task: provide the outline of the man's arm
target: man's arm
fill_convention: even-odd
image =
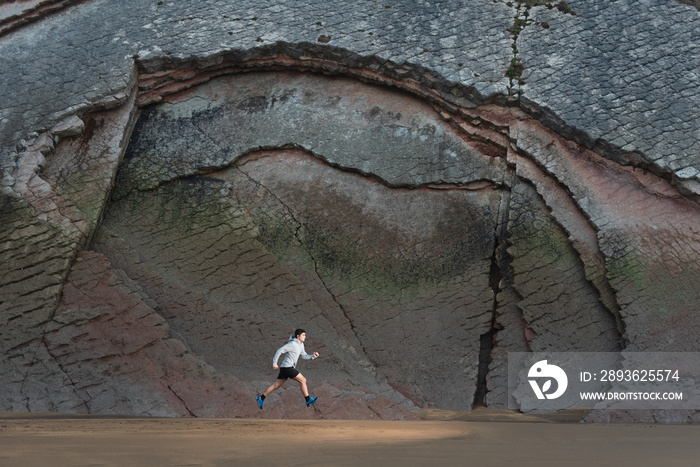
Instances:
[[[313,355],[311,355],[307,354],[304,347],[302,347],[302,352],[300,356],[304,359],[314,359],[318,357],[319,356],[318,352],[314,352]]]
[[[272,364],[274,369],[278,369],[279,368],[277,364],[277,363],[279,359],[282,354],[287,352],[291,343],[288,343],[278,349],[274,355]]]

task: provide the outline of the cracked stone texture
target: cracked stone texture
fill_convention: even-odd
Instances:
[[[468,407],[475,391],[481,334],[494,332],[484,402],[493,407],[505,407],[504,374],[507,352],[567,345],[578,349],[592,335],[596,346],[634,350],[696,351],[700,239],[698,233],[700,126],[697,79],[700,12],[678,3],[569,1],[576,15],[536,6],[516,43],[525,70],[515,99],[504,74],[513,55],[509,31],[516,9],[503,2],[418,2],[408,5],[300,2],[260,6],[259,2],[55,2],[31,1],[0,5],[0,192],[0,359],[2,406],[15,410],[46,410],[210,416],[251,415],[238,405],[270,382],[260,374],[268,355],[298,323],[286,310],[295,303],[312,322],[327,358],[305,368],[329,403],[325,417],[403,418],[417,405],[445,407],[448,399]],[[360,209],[359,198],[370,193],[405,215],[418,205],[426,226],[439,210],[483,228],[473,230],[433,225],[474,242],[490,229],[489,246],[481,238],[473,256],[424,246],[390,210]],[[236,291],[214,280],[228,265],[216,259],[220,233],[252,245],[270,275],[238,275]],[[235,86],[216,79],[205,96],[186,90],[216,77],[258,69],[320,71],[404,90],[402,94],[340,78],[325,91],[313,75],[280,77],[239,74]],[[294,387],[282,391],[265,416],[308,416]],[[387,236],[397,244],[370,248],[364,261],[330,261],[359,250],[342,232],[355,230],[362,246]],[[263,319],[243,331],[234,316],[248,322],[262,304],[276,309],[279,331],[263,330]],[[411,333],[417,319],[432,336],[446,337],[447,360],[433,361],[440,352]],[[247,355],[246,341],[258,342],[261,362],[227,367],[232,360],[218,349],[230,347],[234,356]],[[698,414],[613,414],[617,420],[693,421]],[[436,273],[441,254],[450,279],[428,288],[425,278]],[[125,319],[127,338],[116,351],[110,326]],[[430,267],[399,268],[405,258],[423,253]],[[327,211],[368,221],[335,227]],[[148,224],[167,218],[178,228],[179,237]],[[200,206],[227,213],[228,223],[215,222]],[[242,343],[215,334],[223,321],[229,335],[244,332]],[[136,238],[126,212],[142,221],[143,238]],[[209,249],[199,261],[184,260],[175,248],[192,253]],[[280,284],[289,284],[290,302],[273,297]],[[334,180],[332,197],[318,191],[322,179]],[[400,367],[399,354],[422,363],[416,368]],[[86,280],[85,263],[108,279]],[[149,370],[142,374],[122,367],[131,359]],[[127,341],[148,340],[142,350],[126,351]],[[132,143],[118,179],[114,178],[130,139]],[[102,305],[90,291],[116,299]],[[176,219],[181,209],[189,209],[189,219]],[[464,363],[450,375],[447,363]],[[389,265],[382,277],[377,257]],[[198,320],[192,309],[214,318]],[[256,92],[257,78],[269,91]],[[164,110],[177,104],[180,115]],[[377,322],[364,311],[376,310]],[[467,311],[455,317],[458,304]]]
[[[509,28],[515,8],[500,2],[422,2],[394,5],[371,2],[359,9],[354,2],[336,2],[332,8],[312,1],[263,5],[258,3],[211,1],[195,4],[131,0],[127,2],[94,1],[67,7],[58,14],[10,33],[0,41],[0,53],[6,62],[0,75],[0,101],[4,102],[0,122],[0,137],[8,159],[13,147],[31,132],[51,128],[61,117],[92,106],[110,106],[125,99],[135,78],[134,57],[153,68],[166,61],[198,60],[203,64],[216,55],[235,51],[252,56],[286,49],[282,44],[304,44],[296,48],[297,53],[309,48],[309,55],[329,53],[336,59],[355,66],[364,58],[374,57],[374,68],[426,69],[438,77],[435,81],[463,85],[476,103],[505,94],[509,83],[504,74],[511,57]],[[583,134],[586,145],[606,144],[625,153],[639,153],[662,170],[677,174],[678,180],[697,179],[698,130],[698,103],[700,92],[693,84],[697,81],[700,14],[694,7],[673,2],[651,4],[640,2],[571,1],[575,16],[541,6],[532,8],[532,18],[551,26],[545,29],[536,24],[524,28],[518,41],[518,51],[525,66],[523,96],[527,106],[550,110],[552,124]],[[331,42],[318,46],[319,35],[331,36]]]
[[[141,296],[129,288],[102,254],[86,251],[80,254],[71,271],[60,304],[51,320],[45,326],[41,344],[32,346],[13,358],[23,359],[32,377],[24,375],[22,391],[26,396],[26,409],[33,411],[53,411],[116,414],[124,413],[166,416],[212,416],[249,414],[253,411],[231,403],[237,394],[246,392],[247,384],[233,377],[217,373],[206,363],[188,351],[182,343],[169,337],[168,325],[163,318],[144,302]]]
[[[230,51],[251,51],[278,43],[297,44],[315,44],[322,33],[333,38],[328,45],[338,49],[341,56],[376,57],[378,64],[389,61],[426,67],[456,83],[476,86],[485,97],[505,89],[501,65],[508,62],[507,32],[510,10],[506,5],[484,1],[478,4],[438,3],[398,4],[388,8],[374,1],[359,9],[354,2],[337,2],[331,9],[327,3],[308,1],[262,5],[258,2],[244,2],[233,5],[227,1],[213,1],[196,3],[137,1],[122,2],[94,1],[71,7],[62,13],[9,35],[0,42],[0,53],[7,62],[1,75],[0,99],[3,103],[1,138],[5,142],[18,143],[27,131],[49,128],[53,119],[74,109],[111,101],[120,94],[127,94],[134,77],[134,55],[143,61],[166,59],[203,59]]]
[[[577,15],[564,14],[542,7],[532,8],[532,19],[538,23],[523,29],[518,42],[519,55],[525,65],[523,95],[526,105],[548,110],[553,116],[552,127],[566,125],[570,129],[562,134],[590,147],[599,146],[602,153],[625,164],[650,166],[661,173],[672,174],[675,181],[689,193],[698,194],[700,158],[700,94],[697,89],[700,78],[700,11],[695,7],[674,2],[597,2],[573,0],[568,3]],[[550,27],[542,28],[540,22],[546,22]]]
[[[142,114],[117,181],[114,200],[102,224],[138,255],[132,262],[148,268],[155,277],[130,276],[156,298],[172,326],[195,351],[224,372],[234,366],[254,378],[269,359],[269,340],[250,343],[273,327],[282,332],[308,322],[310,335],[323,336],[320,352],[331,355],[309,367],[309,374],[343,385],[363,383],[374,394],[386,393],[408,406],[470,407],[476,382],[479,336],[489,329],[493,299],[488,283],[500,190],[479,180],[500,178],[504,168],[457,136],[431,107],[402,94],[377,89],[349,80],[282,74],[252,74],[213,81],[181,96],[177,102],[160,104]],[[219,349],[237,334],[242,348],[233,347],[230,355],[222,356]],[[190,305],[192,298],[172,299],[195,292],[203,304]],[[114,251],[106,255],[116,264],[124,253]],[[188,285],[183,292],[173,291],[176,283]],[[259,146],[291,149],[255,151]],[[154,291],[166,281],[168,293]],[[249,353],[256,356],[240,362],[240,355]],[[398,185],[423,188],[390,188]]]
[[[619,319],[623,321],[626,348],[631,351],[694,351],[698,349],[695,329],[698,317],[694,312],[697,295],[695,284],[700,280],[700,238],[698,234],[697,221],[700,212],[697,204],[680,195],[667,181],[642,170],[621,166],[563,140],[547,131],[531,131],[529,123],[523,121],[518,128],[518,145],[558,182],[567,188],[575,202],[595,229],[600,253],[604,257],[606,276],[610,287],[614,290],[617,307],[607,307],[616,315],[615,308],[619,307]],[[581,255],[582,260],[592,255]]]
[[[237,204],[229,186],[218,180],[197,178],[174,182],[155,191],[127,197],[111,205],[94,247],[105,254],[131,285],[167,320],[173,336],[193,353],[206,361],[219,373],[236,375],[258,391],[264,390],[275,375],[269,370],[273,343],[285,343],[288,332],[301,322],[306,323],[311,337],[307,343],[308,351],[319,351],[326,357],[300,367],[316,393],[329,400],[324,407],[324,417],[370,418],[377,415],[389,418],[413,418],[406,409],[389,398],[398,399],[387,385],[376,382],[374,376],[358,365],[354,354],[349,355],[335,335],[335,327],[327,322],[303,285],[257,240],[257,228],[251,221],[244,208]],[[276,393],[270,400],[273,411],[265,411],[268,416],[291,416],[303,401],[295,387],[296,398],[288,394],[275,410]],[[228,397],[237,408],[219,414],[233,417],[241,407],[253,406],[250,402],[254,389],[249,389],[246,398],[234,393]],[[359,388],[363,382],[373,394],[370,401]],[[353,407],[355,399],[362,402],[364,408]],[[378,404],[382,406],[381,412],[367,408]],[[355,373],[356,378],[348,381],[347,372]],[[344,399],[336,399],[342,392]]]
[[[596,351],[609,352],[620,350],[621,344],[614,317],[597,298],[595,288],[586,280],[581,262],[563,230],[548,213],[543,201],[529,184],[517,181],[512,188],[510,201],[508,237],[514,288],[522,299],[517,303],[532,335],[528,340],[529,349],[533,351]]]

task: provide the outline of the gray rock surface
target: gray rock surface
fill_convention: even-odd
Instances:
[[[135,78],[134,63],[168,61],[197,60],[202,62],[225,53],[240,53],[242,57],[273,53],[288,44],[289,49],[302,53],[306,50],[331,49],[337,58],[352,61],[371,58],[379,66],[387,62],[430,71],[453,83],[476,87],[481,96],[491,97],[505,89],[505,79],[502,72],[509,58],[507,29],[511,10],[502,4],[485,1],[473,4],[419,2],[414,4],[386,6],[377,2],[370,2],[362,9],[353,2],[338,2],[333,5],[311,1],[269,4],[217,1],[195,4],[171,1],[163,2],[137,0],[125,2],[94,1],[72,7],[62,13],[8,35],[0,43],[0,53],[6,61],[0,80],[0,101],[4,102],[1,120],[0,136],[5,143],[17,142],[29,132],[49,128],[58,116],[94,106],[109,105],[129,94]],[[328,35],[332,40],[323,47],[318,46],[319,35]]]
[[[552,126],[564,125],[569,128],[564,134],[589,147],[598,148],[605,155],[623,163],[653,167],[658,173],[672,174],[676,182],[686,181],[687,190],[697,194],[699,178],[696,169],[700,163],[700,129],[696,123],[700,113],[700,95],[698,91],[700,63],[700,11],[691,6],[673,2],[590,2],[585,0],[568,2],[577,15],[565,14],[542,7],[533,8],[532,18],[536,23],[524,29],[518,41],[518,50],[525,64],[523,96],[529,106],[548,111],[556,120]],[[540,27],[544,21],[549,27]]]
[[[0,409],[201,416],[253,416],[243,401],[268,383],[258,375],[266,355],[300,320],[309,323],[328,359],[308,371],[330,403],[325,417],[406,418],[418,406],[469,409],[474,402],[504,407],[507,351],[558,349],[697,351],[700,189],[700,10],[679,2],[618,1],[522,2],[493,1],[332,2],[123,1],[36,1],[0,5],[0,327]],[[282,392],[270,416],[309,416],[292,389]],[[695,420],[696,414],[599,415],[597,420]],[[257,356],[240,364],[251,345]]]

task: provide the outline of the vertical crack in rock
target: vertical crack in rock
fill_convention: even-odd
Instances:
[[[506,244],[510,194],[508,189],[504,188],[501,191],[501,197],[497,214],[497,221],[494,233],[494,245],[491,260],[489,275],[489,285],[493,294],[490,326],[488,331],[480,336],[480,344],[477,383],[472,408],[486,405],[486,395],[488,391],[487,380],[497,333],[502,328],[496,319],[499,306],[499,295],[502,291],[501,286],[507,266],[507,257]]]
[[[513,40],[511,45],[512,55],[509,65],[504,75],[509,78],[508,93],[509,98],[515,100],[520,104],[520,99],[523,93],[521,86],[526,82],[521,78],[525,67],[519,54],[517,42],[522,31],[527,27],[535,23],[529,16],[531,7],[536,6],[545,6],[550,9],[556,8],[563,13],[577,15],[572,8],[563,0],[557,2],[550,0],[516,0],[515,13],[513,25],[508,30]],[[539,24],[544,28],[549,28],[549,24],[545,22]],[[508,6],[512,6],[512,2],[507,2]]]
[[[520,34],[525,27],[532,22],[528,19],[530,6],[529,4],[522,11],[523,1],[517,1],[516,12],[514,19],[514,23],[508,30],[512,38],[511,51],[512,49],[512,57],[505,73],[509,80],[508,91],[508,97],[519,101],[522,91],[520,87],[524,82],[522,79],[522,74],[524,70],[524,65],[518,53],[517,43]]]
[[[502,275],[498,260],[499,240],[497,235],[494,242],[494,249],[491,259],[491,263],[489,279],[489,284],[493,292],[493,303],[491,313],[491,318],[490,327],[488,331],[480,336],[480,343],[477,384],[472,408],[483,405],[487,391],[487,382],[488,370],[491,359],[491,354],[494,344],[494,337],[497,332],[496,311],[498,307],[498,295],[500,291],[500,283]]]

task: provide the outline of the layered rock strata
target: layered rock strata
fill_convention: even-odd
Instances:
[[[306,28],[313,3],[298,5],[293,16],[305,21],[280,27],[286,6],[230,16],[214,1],[198,7],[134,2],[118,22],[107,2],[52,2],[67,11],[28,27],[31,14],[51,2],[17,5],[26,14],[0,42],[13,76],[3,71],[0,246],[2,253],[0,401],[9,410],[202,416],[259,416],[250,398],[270,383],[269,356],[300,323],[310,331],[309,347],[325,357],[302,368],[326,403],[318,414],[303,407],[296,387],[278,393],[263,416],[410,418],[417,407],[468,409],[477,404],[504,408],[507,351],[598,350],[696,351],[698,289],[697,122],[692,81],[697,16],[688,5],[667,5],[646,13],[623,1],[625,8],[571,1],[572,14],[525,2],[421,7],[421,24],[410,22],[416,11],[383,6],[367,18],[339,9],[351,32],[325,18]],[[589,420],[693,420],[691,414],[590,414]],[[511,53],[526,66],[516,82],[506,74],[512,8],[520,22]],[[573,30],[573,58],[584,57],[585,66],[563,62],[555,37]],[[628,57],[665,54],[666,65],[656,71]],[[590,79],[586,71],[603,65],[626,79]],[[79,34],[86,46],[51,47],[40,44]],[[665,50],[670,21],[688,41]],[[670,94],[630,92],[654,87],[676,74]],[[182,35],[166,34],[163,25],[174,20]],[[39,50],[31,64],[21,59],[22,50]],[[100,22],[100,38],[92,35],[85,22]],[[607,44],[623,28],[623,48]],[[447,20],[476,14],[481,20]],[[216,38],[224,25],[224,45]],[[585,39],[596,30],[596,44]],[[458,46],[469,35],[471,47]]]

